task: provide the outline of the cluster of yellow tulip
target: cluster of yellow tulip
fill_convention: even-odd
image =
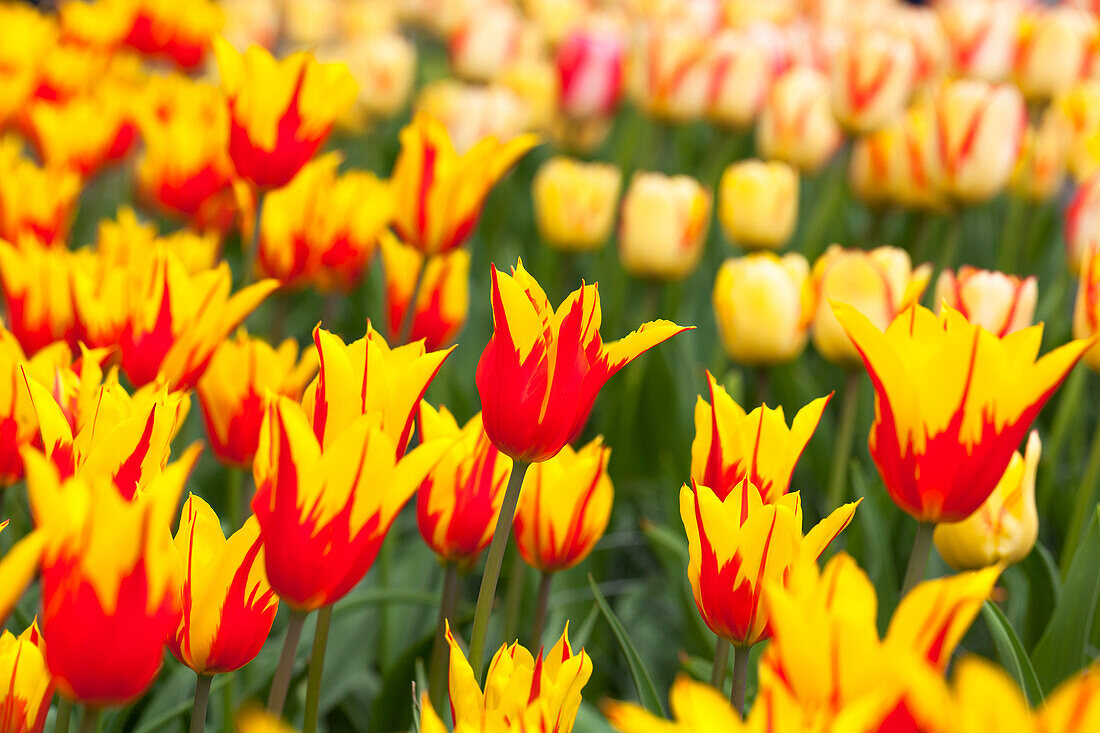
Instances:
[[[68,0],[51,10],[0,2],[0,439],[1,543],[0,732],[68,731],[76,705],[82,731],[174,726],[181,682],[162,668],[194,673],[191,733],[204,730],[217,684],[222,728],[245,731],[362,729],[367,718],[322,704],[328,639],[367,648],[333,617],[364,584],[379,592],[379,647],[390,642],[389,592],[419,585],[392,573],[392,547],[417,548],[443,570],[427,633],[393,664],[379,653],[366,696],[398,709],[411,681],[415,730],[462,733],[617,731],[948,732],[1013,729],[1063,733],[1100,729],[1098,596],[1100,428],[1083,471],[1059,465],[1067,425],[1085,399],[1079,370],[1045,439],[1038,415],[1080,361],[1100,372],[1100,2],[940,0],[932,8],[877,0]],[[616,495],[677,558],[675,576],[654,581],[670,597],[683,590],[696,649],[715,654],[709,678],[686,650],[670,691],[671,720],[628,632],[589,573],[595,604],[582,624],[551,602],[552,592],[587,562],[607,581],[639,574],[634,549],[617,570],[592,553],[611,525],[634,537],[637,517],[613,518]],[[685,392],[694,400],[693,439],[659,457],[673,468],[648,478],[677,529],[656,526],[628,471],[612,464],[637,421],[668,443],[692,428],[675,401],[643,403],[640,392]],[[1053,511],[1035,493],[1058,473],[1079,486],[1056,562],[1039,538]],[[824,384],[842,374],[832,465],[813,478],[795,476],[833,395]],[[610,419],[596,408],[599,392],[626,364],[676,336],[662,351],[672,388],[655,387],[640,365],[608,401],[629,407]],[[604,615],[625,655],[641,704],[612,701],[627,691],[596,652],[596,614]],[[1008,207],[995,270],[971,251],[964,220]],[[1026,649],[1006,614],[1029,556],[1043,585],[1026,579],[1039,641]],[[712,353],[684,358],[683,292],[698,290]],[[1033,219],[1062,208],[1066,247],[1041,295],[1038,274],[1051,238]],[[511,169],[530,187],[531,222],[490,195]],[[893,575],[895,520],[917,524],[903,580]],[[570,277],[598,270],[620,340],[605,342],[599,285]],[[867,454],[853,455],[863,392],[874,392]],[[469,316],[478,363],[451,358]],[[873,463],[886,493],[862,492],[860,457]],[[325,314],[297,332],[289,317],[320,302]],[[488,274],[487,297],[470,301],[474,264]],[[271,662],[260,685],[241,685],[266,649]],[[933,545],[940,559],[956,573],[925,580]],[[910,225],[948,224],[946,237],[912,237]],[[520,241],[503,245],[479,229],[482,217]],[[601,717],[581,692],[601,675]],[[980,613],[996,638],[966,643]],[[1048,351],[1036,313],[1059,320]],[[516,640],[523,610],[530,610],[529,646]],[[504,614],[495,613],[502,570],[508,579]],[[538,573],[537,597],[525,604],[526,576]],[[769,374],[799,387],[773,396]],[[980,657],[971,647],[996,650],[1002,667]],[[896,247],[883,232],[900,219]],[[788,424],[782,402],[801,406]],[[220,465],[203,465],[203,442]]]

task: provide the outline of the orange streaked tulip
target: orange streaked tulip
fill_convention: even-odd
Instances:
[[[647,114],[671,123],[682,123],[703,117],[706,111],[711,90],[711,66],[708,54],[708,38],[690,23],[676,22],[642,22],[631,47],[631,53],[626,63],[629,91],[639,107]]]
[[[22,155],[20,142],[11,136],[0,138],[0,238],[13,242],[21,242],[24,238],[35,239],[46,246],[57,246],[66,239],[81,188],[80,176],[75,172],[65,169],[40,166]]]
[[[649,322],[619,341],[605,344],[599,333],[602,317],[597,285],[584,285],[566,298],[555,313],[541,287],[519,262],[511,276],[492,268],[492,299],[494,331],[478,362],[476,381],[481,400],[486,433],[501,451],[519,461],[538,462],[551,458],[580,432],[587,420],[599,390],[611,376],[643,352],[687,329],[665,320]]]
[[[307,386],[301,402],[321,445],[326,448],[352,423],[363,414],[379,414],[382,429],[394,445],[398,457],[403,455],[411,437],[417,408],[429,384],[453,349],[427,351],[422,342],[393,347],[368,323],[366,335],[348,345],[338,336],[318,327],[312,332],[320,364],[318,376]]]
[[[502,646],[494,656],[485,675],[484,691],[475,679],[474,672],[463,651],[454,638],[448,625],[445,635],[450,646],[449,689],[453,721],[456,728],[471,731],[526,730],[547,733],[569,733],[573,728],[581,701],[581,691],[592,674],[592,661],[583,649],[575,653],[568,641],[568,627],[554,646],[544,655],[541,649],[537,658],[517,643]]]
[[[841,144],[843,134],[833,113],[829,78],[820,71],[808,66],[797,66],[777,78],[767,97],[757,123],[756,142],[759,153],[764,159],[785,161],[808,173],[821,169]]]
[[[264,572],[264,550],[256,517],[250,517],[241,528],[226,539],[217,515],[204,500],[192,494],[184,504],[174,541],[182,566],[182,581],[178,589],[182,613],[179,625],[168,637],[168,647],[176,658],[198,674],[215,674],[235,671],[251,661],[262,648],[274,621],[278,602]]]
[[[442,440],[424,444],[400,458],[396,444],[383,428],[381,414],[359,415],[321,446],[300,404],[282,396],[268,403],[253,469],[257,491],[252,503],[265,544],[265,564],[270,585],[283,601],[296,610],[310,611],[332,604],[348,593],[367,574],[395,517],[452,442]]]
[[[1032,431],[1028,438],[1024,455],[1015,452],[1007,468],[990,497],[969,517],[961,522],[938,524],[934,533],[935,545],[942,558],[952,567],[958,570],[983,568],[997,564],[1007,565],[1021,562],[1033,550],[1038,534],[1038,517],[1035,495],[1035,482],[1041,449],[1038,431]]]
[[[241,55],[221,37],[215,37],[213,43],[230,116],[229,153],[239,175],[261,190],[285,186],[316,152],[329,134],[335,122],[352,108],[357,91],[356,84],[344,64],[321,64],[308,53],[300,52],[283,59],[276,59],[263,47],[252,45]]]
[[[813,434],[832,395],[815,399],[798,411],[789,429],[786,424],[782,407],[772,408],[762,405],[747,413],[730,397],[723,386],[707,370],[706,374],[711,402],[699,395],[695,407],[695,437],[692,443],[691,478],[696,484],[709,487],[719,499],[724,501],[731,492],[741,492],[743,484],[752,485],[764,503],[774,503],[788,492],[795,465]]]
[[[169,527],[184,485],[198,455],[198,446],[191,447],[182,459],[170,465],[143,491],[128,501],[110,481],[80,476],[63,481],[42,454],[27,451],[28,487],[36,523],[45,531],[47,543],[42,562],[42,630],[46,645],[46,662],[64,696],[91,706],[122,705],[142,694],[154,680],[162,664],[166,639],[178,626],[180,615],[178,588],[180,571]]]
[[[858,131],[867,131],[880,128],[901,114],[912,92],[916,73],[916,58],[913,44],[884,29],[871,27],[853,32],[847,41],[840,46],[831,68],[832,103],[837,116],[848,128]]]
[[[1098,27],[1096,17],[1090,12],[1063,4],[1055,7],[1037,6],[1029,8],[1023,13],[1018,26],[1013,68],[1015,81],[1026,96],[1040,100],[1047,99],[1070,88],[1084,73],[1097,40]]]
[[[562,156],[555,156],[541,165],[533,180],[532,189],[536,222],[541,237],[550,246],[565,251],[578,251],[598,249],[606,242],[614,224],[618,199],[622,181],[622,171],[615,165],[595,162],[589,163]]]
[[[1073,313],[1073,333],[1076,338],[1095,338],[1100,331],[1100,246],[1094,243],[1089,250],[1081,265],[1078,290]],[[1084,362],[1093,371],[1100,371],[1100,346],[1094,346],[1085,353]]]
[[[935,292],[936,313],[940,313],[944,304],[961,312],[967,320],[1001,337],[1032,325],[1038,296],[1037,278],[1033,276],[1024,278],[995,271],[983,270],[964,264],[958,271],[944,270],[937,281]]]
[[[465,324],[469,305],[469,281],[470,253],[464,249],[457,249],[438,255],[425,258],[418,250],[401,242],[389,232],[382,235],[381,250],[386,283],[385,296],[390,333],[399,336],[410,306],[415,308],[411,318],[408,341],[412,343],[423,339],[426,350],[441,349],[451,344]],[[421,282],[415,305],[411,304],[418,276]]]
[[[782,70],[786,60],[782,37],[775,27],[767,23],[758,23],[747,27],[722,30],[714,36],[709,51],[712,77],[708,103],[708,116],[717,123],[735,128],[749,128],[760,112],[776,75]]]
[[[512,459],[500,453],[484,432],[480,413],[474,416],[461,428],[447,409],[441,406],[437,411],[424,401],[420,407],[421,443],[442,439],[456,441],[454,446],[429,473],[417,491],[417,520],[421,536],[428,545],[443,561],[471,565],[490,543],[512,469]]]
[[[234,338],[224,341],[215,351],[206,370],[197,383],[197,392],[202,408],[207,435],[214,454],[226,465],[246,469],[251,467],[256,450],[268,395],[280,395],[298,400],[317,370],[317,353],[312,347],[299,353],[298,343],[293,339],[286,339],[276,348],[259,338],[251,337],[242,329]]]
[[[535,135],[521,135],[503,143],[494,138],[484,138],[463,154],[457,153],[449,135],[442,123],[425,112],[418,112],[400,134],[401,150],[392,173],[391,184],[395,197],[394,227],[403,240],[425,254],[436,254],[462,245],[475,229],[486,197],[497,182],[538,140]]]
[[[1005,80],[1011,71],[1016,43],[1016,35],[1024,5],[1020,0],[1009,0],[1005,2],[989,2],[985,0],[950,0],[936,5],[942,27],[947,39],[955,75],[996,82]]]
[[[897,247],[883,246],[870,250],[846,249],[833,245],[814,263],[813,276],[817,307],[813,322],[812,335],[815,348],[828,360],[848,366],[858,365],[860,357],[831,308],[832,302],[843,302],[854,306],[881,330],[890,325],[900,312],[919,299],[926,287],[933,267],[926,263],[913,269],[908,252]]]
[[[962,314],[946,305],[940,317],[919,305],[910,306],[884,331],[849,304],[837,303],[833,310],[862,357],[876,391],[876,419],[869,438],[870,451],[891,497],[902,510],[923,522],[954,522],[970,516],[992,493],[1031,424],[1047,400],[1093,342],[1083,339],[1066,344],[1037,359],[1043,328],[1036,325],[1001,337],[968,322]]]
[[[545,573],[559,572],[575,566],[588,556],[605,531],[609,520],[614,494],[613,485],[606,470],[611,448],[604,446],[601,436],[577,450],[567,445],[554,457],[532,466],[526,471],[513,525],[517,549],[527,564]]]
[[[764,248],[780,249],[792,236],[797,219],[799,200],[799,179],[797,171],[789,165],[780,161],[768,162],[752,159],[733,163],[725,169],[719,184],[718,218],[727,237],[732,241],[748,249]]]
[[[828,545],[850,522],[859,501],[840,506],[803,536],[800,494],[796,492],[782,495],[773,504],[763,504],[761,491],[746,480],[722,500],[707,486],[682,487],[680,494],[680,513],[688,536],[689,554],[688,576],[698,609],[705,623],[715,634],[737,646],[752,646],[770,635],[768,612],[763,603],[763,592],[766,585],[784,580],[800,557],[816,560]]]
[[[374,120],[391,118],[401,112],[407,103],[415,81],[417,66],[417,47],[398,31],[377,31],[361,37],[352,37],[332,50],[333,57],[343,59],[359,86],[353,117],[368,123]],[[374,12],[379,3],[375,3],[369,12]]]
[[[540,36],[537,30],[518,8],[509,3],[490,3],[479,5],[477,13],[468,13],[453,29],[448,39],[448,52],[450,67],[457,76],[474,81],[489,82],[499,76],[509,65],[517,62],[524,57],[537,55],[540,45]]]
[[[1083,271],[1091,257],[1092,250],[1100,246],[1100,172],[1079,185],[1065,211],[1064,230],[1067,263],[1072,274],[1078,274]]]
[[[74,345],[77,330],[70,283],[71,272],[76,266],[76,259],[70,251],[62,247],[47,247],[28,237],[16,246],[0,239],[0,280],[6,305],[8,326],[28,354],[33,354],[57,340]]]
[[[1048,109],[1036,125],[1029,125],[1025,135],[1020,156],[1010,182],[1012,192],[1025,199],[1037,202],[1048,200],[1060,192],[1065,182],[1072,138],[1068,123],[1057,113]]]
[[[419,92],[415,106],[417,115],[426,114],[442,123],[458,156],[464,156],[484,139],[511,141],[525,131],[530,124],[531,111],[517,92],[501,83],[482,85],[450,79],[442,79],[428,84]],[[496,181],[492,180],[484,184],[487,192]],[[504,166],[501,175],[510,167]]]
[[[6,630],[0,636],[0,729],[7,733],[41,733],[44,729],[54,690],[54,683],[46,665],[44,654],[44,643],[37,623],[33,623],[17,636]]]
[[[681,279],[693,271],[701,260],[709,224],[712,196],[696,179],[686,175],[667,176],[659,172],[638,171],[633,177],[622,201],[619,228],[619,255],[624,268],[634,276],[667,279]]]

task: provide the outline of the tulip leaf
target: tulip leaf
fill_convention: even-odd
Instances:
[[[982,606],[982,615],[992,636],[1002,666],[1011,673],[1024,693],[1030,705],[1034,707],[1044,699],[1043,692],[1034,668],[1018,637],[1007,618],[998,606],[987,600]]]
[[[1026,649],[1033,650],[1045,628],[1061,595],[1061,578],[1057,564],[1050,552],[1041,542],[1037,542],[1032,551],[1018,566],[1026,576],[1028,581],[1027,607],[1022,625],[1019,629],[1020,639]]]
[[[625,657],[641,703],[650,711],[667,716],[651,676],[645,666],[636,647],[630,639],[625,629],[611,608],[594,580],[593,576],[589,573],[588,582],[596,602],[611,628]]]
[[[1096,572],[1100,564],[1100,508],[1097,508],[1077,549],[1068,570],[1060,599],[1055,606],[1048,625],[1032,653],[1032,663],[1045,692],[1049,693],[1061,681],[1085,666],[1087,659],[1089,637],[1100,592],[1100,573]]]

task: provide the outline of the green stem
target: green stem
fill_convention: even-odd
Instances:
[[[456,610],[459,592],[458,565],[453,562],[448,562],[444,569],[443,589],[440,603],[437,630],[433,643],[429,667],[429,692],[434,709],[442,710],[445,697],[448,663],[448,645],[445,638],[447,621],[453,618]]]
[[[541,574],[537,597],[536,610],[534,618],[530,649],[533,651],[541,646],[541,642],[545,625],[553,577],[553,573],[544,570]]]
[[[276,716],[281,716],[294,666],[294,662],[303,624],[307,614],[304,610],[291,610],[285,638],[279,661],[271,685],[267,706],[267,712]]]
[[[964,217],[962,213],[956,212],[949,217],[946,241],[941,252],[941,256],[937,264],[937,270],[936,277],[945,270],[952,268],[958,256],[964,233]]]
[[[202,733],[205,729],[206,716],[211,683],[214,678],[210,675],[198,674],[196,684],[190,729],[190,733]]]
[[[407,344],[409,340],[415,316],[418,298],[423,285],[425,274],[429,264],[431,255],[427,255],[422,257],[418,267],[413,289],[401,322],[397,343],[391,346],[395,346]]]
[[[770,397],[769,370],[767,366],[757,366],[754,370],[754,400],[753,407],[764,405],[769,401]]]
[[[712,686],[721,689],[728,670],[728,658],[731,645],[729,641],[723,638],[719,638],[716,649],[710,682]]]
[[[750,647],[738,646],[734,648],[734,660],[733,681],[730,698],[731,706],[743,719],[744,715],[745,690],[746,691],[749,662]]]
[[[1081,407],[1085,403],[1084,394],[1087,378],[1087,369],[1079,364],[1071,372],[1065,381],[1054,414],[1048,439],[1044,439],[1041,462],[1042,468],[1038,489],[1039,516],[1049,516],[1049,505],[1054,493],[1062,450],[1070,428],[1078,425],[1077,416]]]
[[[315,632],[309,667],[303,729],[303,733],[315,733],[317,729],[323,672],[333,608],[331,604],[318,609]]]
[[[522,609],[522,602],[527,571],[527,566],[517,548],[513,546],[512,561],[506,592],[505,611],[503,629],[503,638],[505,642],[510,642],[518,638],[519,617]]]
[[[901,592],[903,598],[918,584],[924,579],[928,560],[930,555],[935,525],[929,522],[919,522],[904,580]]]
[[[70,727],[70,723],[72,708],[72,703],[68,698],[61,696],[58,703],[56,718],[55,722],[54,733],[68,733]]]
[[[244,479],[243,470],[230,466],[227,470],[226,483],[226,498],[227,514],[226,519],[232,530],[242,526],[246,518],[245,503],[242,496]]]
[[[101,713],[100,709],[96,707],[85,706],[79,729],[79,733],[96,733]]]
[[[240,287],[244,288],[253,282],[259,247],[263,206],[267,194],[262,190],[256,190],[256,202],[254,223],[252,235],[248,246],[244,254],[243,270]]]
[[[475,679],[480,686],[484,676],[483,660],[488,630],[488,625],[495,596],[503,556],[512,525],[527,464],[515,460],[510,481],[505,494],[488,553],[477,600],[468,656],[469,662],[474,672]]]
[[[222,698],[222,705],[221,730],[226,731],[233,730],[234,725],[235,703],[235,688],[237,680],[235,673],[230,673],[228,679],[225,680],[221,690]]]
[[[1023,227],[1024,208],[1029,205],[1022,198],[1010,193],[1008,197],[1008,209],[997,254],[997,266],[1000,271],[1007,273],[1015,272],[1019,265],[1020,234]]]
[[[1090,517],[1097,502],[1096,493],[1097,480],[1100,475],[1100,420],[1098,420],[1093,436],[1086,468],[1082,482],[1077,491],[1073,514],[1060,557],[1060,568],[1063,578],[1066,576],[1076,548],[1080,540],[1086,521]]]
[[[860,387],[860,372],[856,370],[849,370],[846,376],[840,414],[835,438],[833,459],[827,493],[827,511],[839,507],[846,495],[846,484],[848,465],[851,459],[858,409],[858,402]]]

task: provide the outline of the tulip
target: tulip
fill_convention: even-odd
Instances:
[[[849,367],[858,365],[860,356],[837,319],[831,306],[832,302],[843,302],[851,305],[868,318],[881,330],[889,326],[902,311],[920,298],[931,275],[931,264],[925,264],[912,269],[909,255],[900,248],[885,246],[869,251],[845,249],[833,244],[814,264],[813,279],[817,297],[817,308],[813,323],[813,339],[815,347],[826,359]]]
[[[740,714],[732,709],[729,700],[719,691],[704,683],[695,681],[685,673],[680,673],[668,693],[674,721],[670,722],[654,714],[639,704],[606,700],[601,703],[601,709],[613,728],[624,733],[650,733],[654,731],[666,731],[670,733],[701,733],[712,728],[730,733],[744,733],[759,729],[755,722],[760,714],[756,712],[750,713],[749,722],[743,722]]]
[[[888,11],[882,19],[882,27],[896,36],[912,45],[915,59],[915,87],[919,89],[930,86],[940,79],[944,74],[949,61],[949,53],[948,40],[939,16],[933,7],[900,4],[888,6]]]
[[[493,138],[483,139],[462,155],[457,153],[446,130],[440,122],[422,111],[400,133],[401,149],[391,177],[391,184],[395,197],[394,227],[401,238],[425,254],[434,254],[458,247],[470,236],[476,227],[485,198],[494,185],[522,155],[535,145],[537,138],[531,135],[521,135],[503,144]]]
[[[121,366],[132,383],[139,386],[161,379],[174,389],[191,388],[202,375],[219,343],[247,317],[278,285],[275,280],[266,280],[247,287],[230,296],[231,273],[227,263],[222,262],[217,268],[191,275],[186,272],[182,260],[172,252],[158,252],[142,273],[129,303],[129,315],[120,338]]]
[[[212,356],[208,368],[196,384],[209,442],[215,455],[227,466],[244,469],[251,467],[256,453],[265,406],[271,395],[285,396],[297,400],[318,369],[316,353],[312,348],[299,353],[298,343],[293,339],[286,339],[276,348],[242,330],[232,339],[222,342]]]
[[[700,118],[705,114],[709,99],[711,70],[708,57],[708,39],[690,24],[679,22],[660,23],[651,22],[643,26],[640,36],[633,42],[633,55],[628,65],[631,75],[631,92],[637,103],[645,112],[667,122],[681,123]]]
[[[489,138],[501,141],[510,141],[524,133],[529,126],[530,111],[521,97],[510,88],[500,83],[482,85],[450,79],[442,79],[428,84],[420,91],[415,104],[416,114],[426,114],[442,123],[456,153],[463,157],[484,139]]]
[[[719,334],[729,356],[735,363],[753,366],[763,366],[793,361],[804,349],[815,307],[813,290],[810,286],[809,266],[802,254],[790,253],[781,258],[769,252],[760,252],[726,260],[718,270],[713,293],[713,303]]]
[[[578,27],[567,33],[557,48],[555,60],[559,82],[561,111],[567,116],[581,119],[613,115],[617,107],[623,90],[626,55],[626,44],[621,34],[612,28],[590,28]]]
[[[401,335],[403,324],[409,319],[408,342],[412,343],[423,339],[425,349],[434,351],[446,347],[452,343],[465,324],[469,303],[469,277],[470,253],[464,249],[456,249],[427,259],[414,248],[404,244],[387,232],[382,238],[381,248],[386,284],[385,290],[389,330],[391,334]],[[415,304],[410,303],[417,288],[418,277],[420,281]],[[412,315],[408,313],[411,304],[414,309]]]
[[[567,628],[553,647],[543,656],[541,649],[537,658],[517,643],[502,646],[491,661],[483,689],[475,678],[474,671],[448,628],[447,638],[451,651],[450,657],[449,688],[453,721],[456,728],[470,731],[521,730],[536,730],[548,733],[569,733],[573,728],[581,701],[581,691],[592,674],[592,663],[585,651],[574,652],[569,642]]]
[[[1011,461],[1011,457],[1043,405],[1093,342],[1083,339],[1064,345],[1036,360],[1043,329],[1039,324],[1001,337],[967,321],[964,315],[947,305],[939,317],[919,305],[910,306],[884,332],[851,305],[837,303],[833,310],[860,353],[876,391],[876,417],[869,440],[870,451],[891,497],[901,509],[922,522],[954,522],[967,518],[987,500]]]
[[[76,325],[71,292],[70,275],[76,258],[65,248],[48,248],[28,238],[17,247],[0,239],[0,282],[7,307],[9,328],[28,354],[32,354],[56,341],[75,342]]]
[[[165,642],[178,626],[181,611],[178,593],[180,572],[169,528],[181,491],[199,453],[195,445],[130,502],[108,481],[78,477],[62,481],[42,455],[27,451],[28,488],[36,524],[44,530],[48,540],[42,560],[42,635],[46,641],[46,663],[63,695],[92,707],[123,705],[141,695],[152,684],[162,664]]]
[[[771,582],[783,580],[799,557],[815,560],[825,548],[850,522],[858,502],[842,505],[803,537],[801,501],[798,492],[783,495],[772,504],[764,504],[761,499],[762,492],[747,481],[722,500],[707,486],[682,487],[680,494],[680,512],[687,533],[690,557],[688,575],[698,609],[708,627],[717,635],[738,647],[749,647],[769,637],[768,614],[761,601],[764,587]]]
[[[1079,182],[1088,180],[1096,170],[1100,169],[1097,141],[1100,137],[1100,80],[1091,78],[1079,82],[1052,100],[1047,115],[1057,118],[1057,123],[1068,129],[1061,131],[1069,147],[1067,164],[1070,171]]]
[[[766,24],[741,29],[720,31],[714,38],[709,49],[712,77],[708,105],[708,116],[719,124],[741,129],[751,126],[764,105],[768,92],[784,61],[782,41],[776,29]]]
[[[374,414],[381,417],[381,428],[395,447],[395,456],[403,455],[412,434],[415,412],[428,386],[453,348],[428,352],[422,342],[390,348],[383,337],[368,322],[367,334],[358,340],[347,345],[337,336],[318,327],[312,332],[320,364],[319,375],[307,387],[302,399],[302,404],[319,441],[326,448],[341,436],[344,430],[363,414]]]
[[[718,217],[727,237],[732,241],[750,249],[758,248],[779,249],[790,239],[797,221],[799,186],[797,171],[788,164],[778,161],[746,160],[729,165],[722,175],[719,185]]]
[[[1013,193],[1027,200],[1040,202],[1053,198],[1062,189],[1066,176],[1070,142],[1070,133],[1064,119],[1058,114],[1047,111],[1042,117],[1038,125],[1030,125],[1026,131],[1019,160],[1010,183]]]
[[[758,152],[764,159],[785,161],[806,172],[813,172],[822,168],[841,144],[842,132],[833,114],[829,79],[822,72],[807,66],[799,66],[788,71],[779,77],[772,86],[758,120],[756,131],[756,143]]]
[[[1079,185],[1065,211],[1064,230],[1067,263],[1071,272],[1075,274],[1080,272],[1091,257],[1091,250],[1100,245],[1100,173]]]
[[[200,67],[211,42],[223,24],[223,17],[219,6],[211,0],[195,0],[185,3],[168,2],[164,0],[131,0],[122,4],[131,6],[132,22],[126,41],[129,45],[147,55],[166,58],[186,70],[193,70]]]
[[[1014,76],[1017,84],[1028,98],[1046,99],[1068,89],[1081,77],[1093,45],[1097,39],[1098,28],[1096,18],[1089,12],[1068,6],[1050,7],[1041,6],[1025,10],[1018,25],[1014,63]]]
[[[468,14],[450,33],[448,50],[451,67],[457,76],[474,81],[487,82],[496,78],[509,64],[526,55],[534,55],[538,45],[538,36],[534,28],[518,9],[509,3],[486,3],[475,13]]]
[[[266,206],[261,214],[258,262],[261,271],[289,286],[314,281],[325,283],[329,280],[349,286],[357,283],[372,258],[379,239],[392,213],[392,196],[387,185],[368,172],[351,171],[338,175],[337,170],[342,158],[338,153],[330,153],[308,162],[286,187],[270,192],[265,201]]]
[[[0,238],[14,243],[33,238],[45,246],[58,246],[67,236],[81,186],[79,175],[71,170],[40,166],[20,154],[21,143],[12,137],[0,138]]]
[[[1080,266],[1079,283],[1073,316],[1073,333],[1076,338],[1094,338],[1100,331],[1100,247],[1093,243],[1089,248]],[[1100,346],[1094,346],[1085,353],[1084,362],[1092,371],[1100,371]]]
[[[519,262],[511,276],[492,269],[492,299],[494,331],[478,363],[476,381],[482,405],[485,430],[497,448],[514,459],[537,463],[553,457],[583,428],[600,388],[621,368],[648,349],[687,329],[665,320],[648,322],[621,340],[605,345],[599,334],[601,314],[597,284],[586,285],[572,293],[554,313],[541,287]]]
[[[864,131],[877,129],[901,114],[912,92],[916,70],[916,58],[912,44],[884,30],[869,29],[853,33],[848,43],[841,46],[831,69],[832,100],[837,117],[850,129]]]
[[[969,203],[984,201],[994,196],[1007,185],[1018,160],[1027,124],[1027,113],[1024,100],[1018,89],[1008,84],[995,85],[975,79],[964,79],[946,83],[936,94],[934,101],[944,188],[952,196]]]
[[[623,199],[619,231],[619,254],[624,268],[634,276],[676,280],[687,276],[698,264],[703,252],[709,222],[711,195],[696,179],[686,175],[668,176],[660,173],[641,171],[635,174]]]
[[[1032,431],[1028,438],[1025,455],[1015,452],[1004,474],[987,500],[968,518],[959,522],[937,525],[933,538],[938,552],[950,566],[958,570],[977,569],[994,565],[1007,565],[1022,561],[1034,547],[1038,531],[1038,517],[1035,499],[1035,478],[1040,457],[1041,445],[1037,431]]]
[[[28,586],[37,574],[39,563],[45,547],[46,538],[42,531],[32,531],[17,541],[0,561],[0,621],[6,621]],[[4,520],[0,525],[0,532],[7,527],[9,520]],[[0,702],[0,711],[4,703]]]
[[[795,465],[816,428],[831,395],[814,400],[798,411],[790,428],[786,424],[782,408],[768,408],[765,404],[746,413],[708,371],[706,374],[711,404],[701,396],[697,398],[694,412],[695,434],[691,449],[691,478],[695,484],[707,486],[722,502],[732,493],[743,493],[749,485],[757,492],[760,500],[768,504],[775,503],[788,492]]]
[[[235,671],[251,661],[260,650],[268,636],[279,604],[264,574],[264,548],[259,536],[259,527],[254,516],[228,538],[223,534],[219,518],[206,502],[192,493],[184,504],[174,544],[182,563],[182,581],[178,590],[183,611],[178,628],[168,636],[168,646],[175,657],[201,676]]]
[[[339,46],[332,55],[346,63],[359,88],[359,92],[355,102],[355,111],[367,121],[391,118],[400,112],[408,101],[416,77],[417,57],[416,46],[399,33],[390,31],[373,33],[368,36],[356,37]]]
[[[333,604],[349,592],[369,570],[393,519],[449,446],[449,441],[426,443],[399,460],[394,442],[383,430],[377,414],[360,415],[322,447],[309,424],[306,411],[286,397],[276,397],[267,405],[253,472],[258,490],[252,503],[265,544],[265,564],[272,589],[293,609],[309,611]]]
[[[1022,14],[1023,3],[1016,0],[1004,2],[991,2],[987,0],[951,0],[936,5],[942,27],[947,38],[954,70],[959,76],[970,77],[995,82],[1005,80],[1011,71],[1016,43],[1016,34]]]
[[[941,184],[943,176],[941,160],[939,154],[935,114],[931,103],[923,102],[912,106],[905,112],[898,125],[896,149],[892,150],[890,162],[891,171],[890,194],[899,203],[909,208],[939,210],[946,208],[945,197]]]
[[[994,271],[981,270],[964,264],[957,273],[944,269],[937,281],[935,293],[936,312],[941,314],[944,304],[958,311],[969,321],[1001,337],[1032,325],[1037,299],[1037,279],[1033,276],[1022,278]]]
[[[532,186],[536,222],[541,238],[552,247],[567,251],[597,250],[605,243],[614,224],[618,199],[621,188],[622,174],[618,167],[604,163],[586,163],[562,156],[556,156],[543,164],[535,176]]]
[[[519,130],[534,131],[550,130],[559,119],[558,111],[559,101],[559,83],[557,70],[549,59],[540,58],[520,59],[505,69],[494,85],[511,93],[523,109],[523,121]]]
[[[356,85],[347,68],[341,64],[321,64],[307,53],[297,53],[278,61],[266,49],[252,45],[242,55],[219,36],[213,43],[230,116],[229,154],[240,176],[261,190],[285,186],[316,152],[329,134],[335,122],[352,107],[357,91]]]
[[[98,173],[104,166],[123,157],[130,149],[135,138],[135,127],[128,110],[120,100],[109,92],[94,95],[82,96],[61,104],[36,103],[29,109],[30,135],[41,158],[47,166],[62,170],[72,170],[86,178]]]
[[[44,729],[55,686],[45,663],[43,639],[36,623],[32,624],[17,636],[5,630],[0,637],[0,718],[3,722],[3,730],[12,733],[41,733]]]

